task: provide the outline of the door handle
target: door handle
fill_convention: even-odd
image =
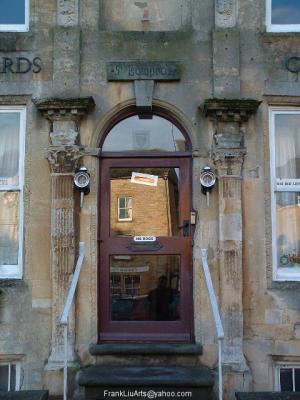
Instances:
[[[184,220],[182,224],[182,225],[177,226],[179,227],[177,228],[182,229],[183,235],[185,237],[189,236],[189,228],[190,224],[189,220]]]

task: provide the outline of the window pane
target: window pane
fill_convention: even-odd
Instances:
[[[149,320],[162,321],[172,321],[180,319],[180,257],[171,255],[158,255],[129,256],[123,256],[112,256],[110,261],[111,291],[111,316],[112,320],[125,321]],[[114,286],[116,273],[120,277],[121,285],[120,291],[117,294]]]
[[[300,193],[286,192],[276,193],[276,198],[277,206],[276,210],[277,214],[277,238],[278,260],[278,266],[282,268],[291,268],[300,269],[300,197]]]
[[[295,391],[296,391],[300,392],[300,368],[295,368]]]
[[[118,123],[109,133],[103,145],[103,151],[183,151],[187,150],[187,144],[184,137],[177,127],[167,120],[158,116],[153,116],[152,119],[139,119],[138,116],[132,116]]]
[[[18,265],[19,231],[19,192],[0,192],[0,265]]]
[[[290,178],[300,178],[300,114],[275,114],[275,138],[276,152],[275,156],[276,162],[276,178],[283,179]]]
[[[1,0],[0,3],[0,24],[24,24],[25,22],[25,0]]]
[[[0,185],[19,185],[19,139],[20,117],[20,113],[7,113],[3,112],[5,113],[0,113],[0,140],[1,144],[0,151]]]
[[[10,389],[11,391],[15,391],[16,389],[16,365],[11,365],[11,370],[10,385]]]
[[[180,172],[178,168],[170,168],[113,168],[111,171],[111,236],[136,236],[140,235],[145,236],[179,236],[179,186]],[[127,208],[119,209],[119,215],[117,215],[118,203],[120,204],[120,195],[127,193],[133,200],[127,201]],[[132,214],[132,203],[134,210]]]
[[[272,0],[272,24],[300,24],[300,7],[299,0]]]
[[[280,369],[280,385],[281,391],[293,391],[293,379],[292,374],[293,376],[293,370],[290,368],[284,368]]]
[[[8,391],[8,365],[0,365],[0,392],[3,391]]]

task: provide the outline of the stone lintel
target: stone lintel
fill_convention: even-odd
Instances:
[[[51,121],[62,120],[79,120],[93,110],[95,106],[94,98],[90,96],[89,97],[73,98],[58,98],[36,99],[31,100],[36,106],[38,110],[42,113],[44,117]]]
[[[257,100],[251,99],[223,99],[213,98],[211,99],[206,99],[203,106],[201,108],[205,116],[210,118],[211,120],[223,122],[247,122],[251,115],[255,114],[261,102]]]

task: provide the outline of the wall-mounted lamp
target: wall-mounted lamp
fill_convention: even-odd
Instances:
[[[201,189],[202,193],[206,195],[207,199],[207,207],[209,207],[210,193],[216,182],[216,176],[211,167],[207,166],[205,166],[201,172],[200,175],[200,179]]]
[[[75,172],[74,179],[74,184],[76,188],[80,190],[81,197],[80,198],[80,205],[81,209],[83,207],[83,203],[84,195],[85,195],[89,194],[90,190],[90,174],[87,169],[86,167],[82,166]]]

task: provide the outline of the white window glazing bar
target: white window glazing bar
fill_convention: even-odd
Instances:
[[[8,392],[10,392],[11,386],[11,363],[8,363]]]

